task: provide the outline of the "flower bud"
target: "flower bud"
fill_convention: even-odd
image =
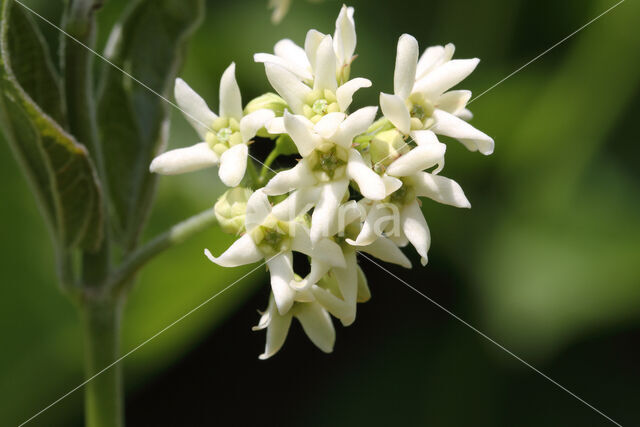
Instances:
[[[371,294],[368,286],[368,282],[366,276],[362,270],[358,265],[357,270],[357,277],[358,285],[357,298],[357,302],[363,303],[367,301],[371,298]]]
[[[251,100],[246,106],[244,110],[244,114],[247,115],[253,112],[263,109],[267,109],[273,111],[277,117],[283,116],[285,110],[288,106],[284,99],[277,95],[269,92]],[[271,136],[264,127],[257,131],[257,136],[265,138],[273,137]]]
[[[240,187],[235,187],[227,191],[219,198],[214,207],[215,214],[222,230],[227,233],[238,235],[245,231],[244,227],[245,221],[245,213],[248,200],[252,193],[251,189]]]
[[[411,149],[410,147],[405,141],[401,133],[395,129],[379,132],[371,142],[370,149],[371,159],[374,165],[374,169],[377,171],[381,171],[398,157]]]

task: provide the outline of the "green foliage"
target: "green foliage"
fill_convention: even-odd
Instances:
[[[52,65],[47,48],[39,31],[25,11],[8,0],[2,0],[2,25],[0,37],[1,84],[0,107],[4,133],[30,181],[40,203],[43,213],[55,237],[57,247],[79,247],[90,251],[96,249],[102,240],[102,195],[95,169],[87,154],[87,149],[63,129],[64,113],[58,78]]]
[[[175,77],[183,60],[187,40],[199,22],[203,12],[203,0],[141,0],[131,5],[110,36],[107,54],[109,60],[132,75],[149,88],[144,87],[109,64],[104,63],[101,91],[98,103],[98,122],[105,164],[107,182],[114,215],[113,225],[117,236],[127,250],[135,246],[150,209],[155,187],[156,177],[147,171],[153,157],[167,144],[169,103],[158,95],[169,98]]]

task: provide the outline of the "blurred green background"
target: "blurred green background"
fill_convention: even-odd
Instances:
[[[622,424],[640,426],[640,196],[640,134],[637,123],[640,112],[640,2],[627,1],[471,104],[474,125],[496,139],[496,153],[486,158],[449,142],[445,175],[459,181],[474,207],[469,211],[423,203],[433,238],[428,267],[392,271]],[[265,335],[249,331],[259,318],[254,309],[265,307],[269,290],[261,269],[123,361],[128,392],[127,417],[128,425],[241,425],[260,422],[267,425],[608,425],[608,421],[364,259],[360,261],[369,278],[373,299],[359,308],[358,322],[346,329],[339,326],[334,354],[326,356],[314,348],[296,324],[282,352],[270,361],[258,362]],[[82,381],[81,333],[73,306],[57,290],[50,241],[34,201],[6,143],[0,143],[0,178],[2,185],[0,266],[3,276],[0,292],[0,425],[19,424]],[[356,106],[377,104],[378,91],[391,92],[396,40],[404,31],[415,35],[422,46],[455,42],[457,58],[481,57],[479,69],[461,85],[477,95],[614,4],[614,0],[367,1],[353,0],[358,36],[357,59],[351,74],[374,80],[374,88],[357,93]],[[193,39],[182,75],[216,109],[220,73],[234,60],[245,102],[269,89],[262,66],[252,62],[254,52],[271,52],[275,41],[287,37],[301,44],[309,27],[331,33],[341,3],[330,0],[317,4],[296,0],[281,25],[271,25],[265,0],[208,1],[206,18]],[[233,239],[213,229],[159,256],[144,270],[126,308],[123,348],[126,352],[250,270],[221,269],[202,257],[204,246],[219,254]],[[211,206],[222,189],[214,170],[161,179],[157,202],[146,234],[149,238],[176,222]],[[33,421],[32,425],[79,425],[82,421],[82,393],[78,391]],[[198,138],[179,113],[173,112],[170,147],[188,146]],[[100,15],[102,40],[125,6],[126,0],[109,0]],[[27,4],[57,22],[62,4],[45,0],[31,0]],[[43,23],[42,27],[55,47],[58,35]]]

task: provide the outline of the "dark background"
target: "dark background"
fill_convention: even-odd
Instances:
[[[640,369],[640,188],[639,157],[640,3],[629,0],[471,104],[474,125],[496,139],[496,152],[488,158],[449,142],[445,174],[461,183],[474,209],[462,211],[425,201],[424,208],[433,236],[429,265],[423,269],[412,251],[413,271],[389,267],[391,271],[623,425],[640,425],[639,393]],[[312,346],[296,322],[282,351],[268,361],[259,361],[265,333],[250,332],[269,297],[265,271],[259,270],[124,360],[127,383],[127,424],[137,426],[184,425],[285,425],[590,426],[610,424],[606,419],[373,264],[361,259],[374,298],[359,307],[357,322],[345,329],[338,324],[334,354],[326,355]],[[5,143],[0,144],[0,177],[2,184],[0,267],[3,277],[0,289],[0,425],[16,425],[82,382],[82,342],[74,309],[56,289],[51,245],[26,184]],[[396,40],[404,31],[415,35],[422,47],[454,41],[458,58],[481,57],[479,69],[460,86],[479,94],[616,3],[610,0],[527,1],[523,0],[374,1],[354,0],[359,55],[351,74],[372,79],[374,88],[357,93],[355,106],[376,104],[379,91],[391,92]],[[216,110],[219,77],[231,61],[236,61],[238,78],[245,102],[269,89],[262,67],[251,60],[254,52],[271,52],[274,42],[287,36],[302,45],[307,28],[331,33],[341,3],[330,0],[321,3],[293,0],[290,13],[278,27],[270,24],[265,1],[208,1],[207,16],[194,38],[182,75]],[[218,254],[234,239],[213,229],[155,259],[143,273],[125,311],[124,353],[248,272],[252,268],[222,269],[203,259],[203,246]],[[162,178],[147,237],[209,206],[223,190],[213,169],[184,176]],[[80,390],[35,419],[31,425],[80,425],[83,417]],[[170,147],[189,146],[197,137],[179,113],[174,113]],[[100,14],[102,44],[126,1],[110,0]],[[40,0],[27,3],[54,21],[59,15],[59,3]],[[52,45],[59,35],[44,25]]]

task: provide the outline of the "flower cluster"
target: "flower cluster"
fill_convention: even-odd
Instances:
[[[376,119],[379,107],[371,106],[349,111],[355,91],[372,86],[368,78],[350,78],[356,45],[356,34],[352,8],[342,6],[333,36],[310,29],[302,48],[287,38],[276,43],[273,54],[259,53],[253,58],[264,65],[267,77],[277,94],[268,93],[253,100],[243,109],[233,63],[223,74],[220,84],[219,116],[212,112],[203,100],[180,79],[176,80],[175,99],[204,142],[161,154],[151,163],[151,171],[166,174],[186,172],[218,164],[220,179],[231,188],[216,202],[215,211],[223,230],[240,236],[219,258],[206,251],[207,258],[220,266],[231,267],[265,261],[271,276],[271,298],[255,329],[267,329],[266,349],[260,358],[267,358],[278,352],[285,340],[293,317],[297,318],[311,341],[325,353],[333,350],[335,335],[331,314],[347,326],[355,320],[357,303],[369,300],[370,294],[366,278],[357,261],[358,250],[384,261],[411,268],[411,262],[399,248],[412,244],[425,266],[430,243],[430,232],[422,212],[420,198],[425,197],[451,206],[467,208],[471,206],[458,183],[439,174],[443,168],[446,145],[438,140],[438,135],[456,138],[469,149],[487,155],[493,151],[493,140],[466,122],[472,116],[466,105],[472,93],[465,90],[449,90],[470,74],[478,64],[478,59],[453,59],[454,45],[429,47],[420,57],[417,40],[406,33],[398,40],[393,94],[380,93],[381,118]],[[251,142],[269,144],[269,139],[276,142],[259,175],[246,173]],[[293,154],[299,159],[294,167],[272,172],[273,159]],[[298,275],[301,266],[294,266],[294,253],[300,253],[308,274]]]

